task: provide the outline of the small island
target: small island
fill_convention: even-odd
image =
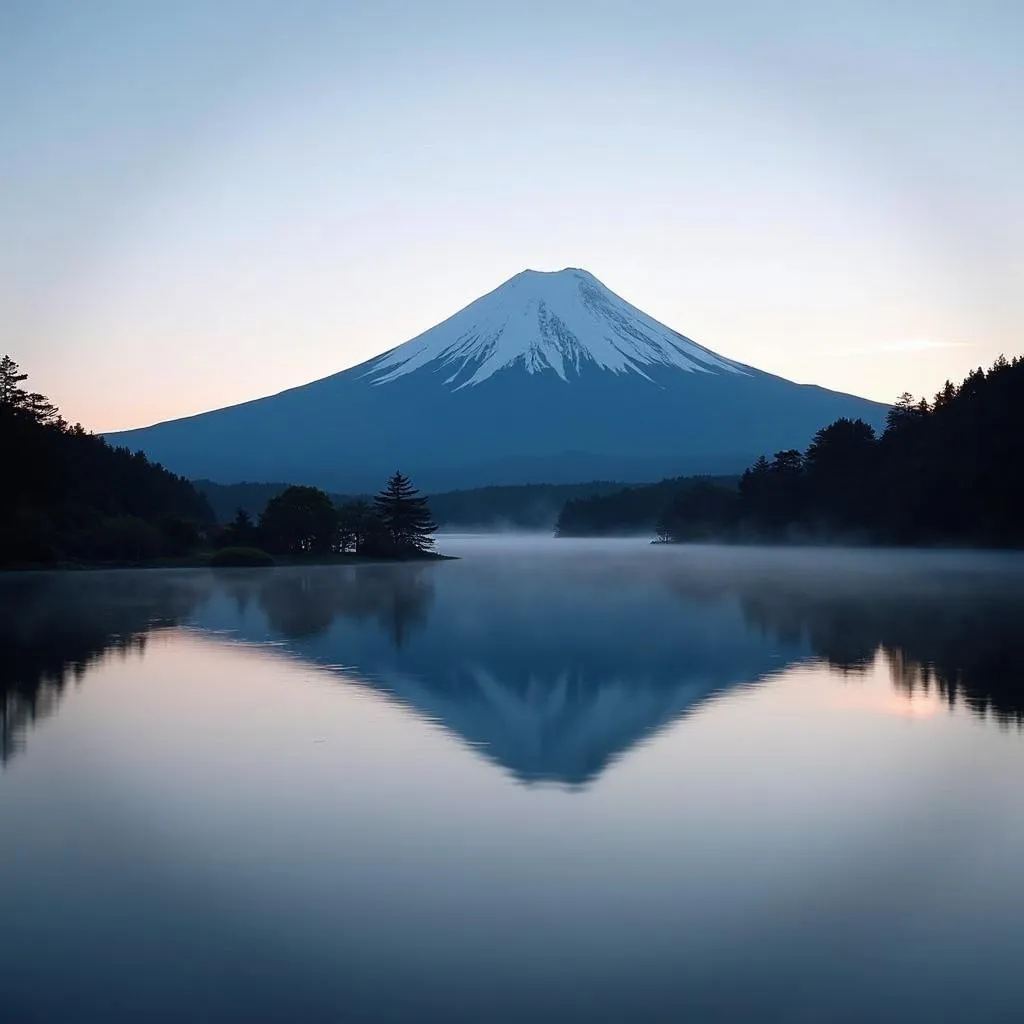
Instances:
[[[435,526],[426,497],[420,494],[407,477],[397,470],[371,502],[359,498],[336,504],[326,492],[310,486],[291,486],[270,501],[255,524],[247,511],[239,508],[233,521],[217,533],[218,550],[213,553],[209,564],[215,567],[272,565],[278,560],[309,562],[340,562],[356,560],[443,560],[449,557],[433,552]]]

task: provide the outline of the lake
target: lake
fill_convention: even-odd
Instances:
[[[333,567],[16,574],[0,577],[0,1015],[5,1022],[517,1021],[1020,1021],[1024,928],[1024,559],[999,553],[657,547],[638,542],[448,537],[439,546],[458,562]]]

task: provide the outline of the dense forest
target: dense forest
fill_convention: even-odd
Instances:
[[[110,446],[104,439],[65,422],[47,398],[24,387],[28,377],[9,356],[0,360],[0,451],[7,473],[0,499],[0,566],[79,564],[101,565],[148,564],[202,559],[214,548],[212,564],[269,564],[275,555],[297,560],[347,554],[403,558],[426,553],[433,545],[434,524],[427,501],[400,472],[373,499],[335,499],[316,488],[240,484],[241,492],[264,487],[263,509],[258,519],[240,506],[227,526],[220,526],[208,500],[191,482],[149,461],[143,453]]]
[[[978,368],[958,386],[948,382],[932,402],[905,394],[891,409],[880,437],[864,421],[841,419],[819,430],[805,451],[789,450],[759,459],[735,482],[711,479],[666,481],[652,488],[631,488],[601,497],[566,503],[559,520],[558,535],[633,533],[654,530],[662,541],[823,542],[913,545],[1024,547],[1024,357],[1011,360],[1000,358],[987,372]]]
[[[617,536],[654,533],[666,508],[680,495],[709,485],[721,490],[735,489],[737,477],[676,477],[652,484],[624,487],[574,498],[565,502],[557,519],[555,530],[559,537],[584,536]]]
[[[9,356],[0,359],[0,454],[5,468],[3,489],[0,493],[0,565],[51,563],[66,561],[137,561],[185,555],[201,543],[204,529],[214,521],[209,505],[188,481],[147,460],[144,454],[110,446],[103,439],[65,422],[47,398],[24,387],[28,377]]]

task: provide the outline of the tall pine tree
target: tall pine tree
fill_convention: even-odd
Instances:
[[[0,360],[0,406],[9,409],[22,409],[28,397],[21,385],[28,378],[28,374],[20,373],[18,364],[8,355],[4,355]]]
[[[394,553],[424,552],[434,546],[433,535],[437,528],[429,509],[428,501],[401,472],[396,472],[390,479],[384,489],[374,497],[374,508],[387,536],[389,544]]]

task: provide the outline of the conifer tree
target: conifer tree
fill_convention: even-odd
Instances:
[[[239,506],[232,521],[225,529],[221,541],[224,546],[231,546],[244,547],[256,545],[258,531],[248,511]]]
[[[384,489],[374,497],[374,509],[387,535],[390,546],[394,553],[423,552],[434,546],[433,534],[437,528],[430,512],[427,498],[419,493],[408,478],[397,471],[389,480]]]
[[[10,408],[21,408],[24,404],[27,396],[20,385],[28,379],[28,374],[20,373],[18,364],[8,355],[4,355],[0,361],[0,405]]]

